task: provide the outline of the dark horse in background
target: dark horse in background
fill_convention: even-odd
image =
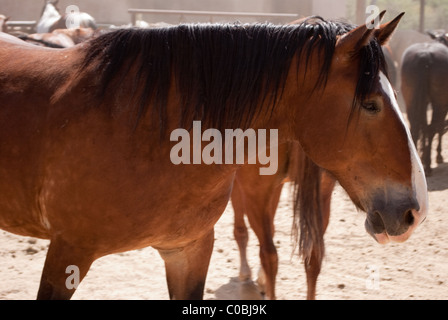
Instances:
[[[425,175],[411,138],[397,105],[393,90],[387,78],[381,45],[386,43],[402,15],[377,29],[369,29],[365,25],[355,28],[339,22],[310,19],[298,25],[277,26],[269,24],[241,25],[187,25],[147,30],[127,29],[107,33],[75,47],[58,50],[33,46],[3,33],[0,38],[0,226],[7,231],[22,235],[51,239],[37,295],[39,299],[69,299],[77,289],[66,285],[68,267],[77,266],[80,281],[86,275],[93,261],[105,255],[151,246],[158,250],[164,260],[170,299],[202,299],[214,239],[214,227],[229,201],[236,172],[245,165],[233,163],[173,164],[170,156],[175,143],[168,134],[181,128],[191,133],[193,120],[202,121],[201,129],[277,129],[279,145],[293,140],[301,145],[306,171],[299,174],[297,183],[301,196],[300,215],[320,215],[320,167],[336,178],[359,209],[366,212],[365,230],[379,243],[406,241],[426,216],[428,199]],[[314,238],[322,232],[322,224],[301,225],[320,218],[300,220],[299,248],[307,260],[313,248]],[[274,152],[277,145],[260,146]],[[192,145],[204,147],[205,143],[192,141]]]
[[[431,174],[431,149],[433,140],[436,134],[438,134],[438,141],[436,162],[440,164],[444,161],[441,153],[442,147],[442,138],[445,131],[445,120],[448,109],[448,47],[441,43],[419,43],[411,46],[404,52],[401,72],[402,78],[402,91],[406,106],[408,118],[410,124],[412,137],[416,146],[420,143],[422,161],[425,168],[425,172],[429,175]],[[429,122],[427,118],[427,112],[429,104],[432,106],[432,116]]]

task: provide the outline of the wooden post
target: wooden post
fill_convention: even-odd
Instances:
[[[357,0],[356,3],[356,23],[359,25],[364,24],[366,19],[366,8],[367,8],[366,4],[366,0]]]
[[[136,17],[136,13],[132,12],[131,15],[131,22],[132,26],[136,26],[136,19],[137,21]]]
[[[420,14],[419,31],[422,33],[424,33],[425,25],[425,0],[420,0]]]

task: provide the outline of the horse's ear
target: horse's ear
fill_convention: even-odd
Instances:
[[[427,30],[429,31],[425,31],[427,32],[425,33],[431,37],[431,39],[437,39],[437,35],[431,30]]]
[[[383,11],[376,17],[372,21],[367,28],[366,24],[360,26],[341,36],[338,40],[336,44],[336,49],[338,53],[344,55],[349,59],[357,52],[362,48],[370,43],[370,42],[375,36],[374,21],[381,21],[386,11]]]
[[[389,22],[380,26],[380,28],[375,30],[375,36],[380,44],[380,45],[384,45],[388,42],[392,35],[398,25],[398,24],[405,13],[403,12],[396,17],[396,18]]]
[[[345,34],[338,39],[336,46],[338,53],[343,54],[350,58],[362,48],[368,45],[376,37],[381,46],[382,45],[386,44],[397,26],[404,13],[402,13],[393,20],[380,26],[375,28],[375,21],[381,21],[387,11],[383,11],[370,22],[368,26],[364,24]]]

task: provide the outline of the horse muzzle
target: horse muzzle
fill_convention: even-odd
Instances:
[[[409,196],[402,192],[390,192],[386,194],[377,194],[373,201],[372,209],[368,211],[365,226],[367,231],[378,243],[383,244],[390,242],[403,242],[407,240],[416,228],[419,225],[425,220],[427,212],[427,205],[426,201],[418,201],[417,197]]]
[[[367,218],[365,224],[366,230],[378,243],[382,244],[386,244],[390,242],[394,242],[399,243],[406,241],[417,227],[420,224],[427,218],[425,217],[421,218],[420,213],[414,210],[410,210],[404,217],[402,222],[399,227],[388,231],[382,221],[378,221],[378,213],[375,214],[376,217],[374,218],[375,222],[372,222],[372,219]],[[418,217],[416,222],[416,217]]]

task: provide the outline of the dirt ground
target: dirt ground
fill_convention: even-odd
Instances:
[[[415,232],[407,242],[399,244],[378,245],[364,230],[365,214],[357,211],[340,186],[334,191],[330,224],[325,236],[326,254],[317,287],[317,299],[448,299],[448,139],[444,140],[444,156],[447,162],[434,168],[432,177],[428,178],[430,208],[427,219]],[[74,295],[72,299],[168,299],[163,261],[153,248],[138,250],[104,257],[96,261]],[[17,236],[0,230],[0,299],[32,299],[36,297],[48,243],[44,240]],[[239,260],[238,249],[233,237],[233,212],[230,204],[215,228],[216,241],[207,279],[204,299],[261,299],[256,286],[253,282],[241,283],[238,278]],[[291,230],[292,212],[289,187],[285,187],[277,212],[275,241],[279,255],[279,273],[277,279],[277,298],[283,300],[306,299],[306,281],[304,269],[298,257],[292,254]],[[258,243],[255,235],[251,232],[248,253],[253,274],[256,275],[259,268]]]

